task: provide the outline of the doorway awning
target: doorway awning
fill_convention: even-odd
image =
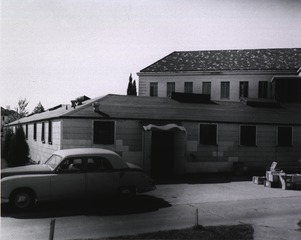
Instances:
[[[147,124],[149,125],[143,126],[143,127],[145,131],[182,131],[186,132],[186,129],[182,126],[175,124],[168,124],[160,126],[161,125]]]

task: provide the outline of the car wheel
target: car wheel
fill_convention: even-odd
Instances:
[[[133,198],[134,196],[135,198],[136,192],[136,191],[135,187],[125,186],[126,187],[121,187],[119,190],[119,195],[120,199],[124,200],[128,200]]]
[[[12,195],[10,199],[10,202],[13,207],[17,209],[27,209],[33,206],[34,200],[34,195],[32,191],[28,190],[16,190]]]

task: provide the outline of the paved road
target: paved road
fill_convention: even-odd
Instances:
[[[56,219],[55,239],[71,239],[92,238],[114,236],[160,230],[190,227],[195,224],[196,208],[199,213],[199,224],[204,225],[236,224],[245,223],[252,224],[255,230],[255,239],[301,239],[301,226],[297,224],[301,222],[301,191],[296,191],[267,188],[247,182],[228,182],[224,183],[213,183],[203,184],[195,183],[158,185],[158,189],[150,194],[137,197],[133,202],[125,204],[112,201],[88,202],[85,207],[83,202],[41,204],[36,209],[26,213],[13,212],[2,205],[1,230],[1,239],[48,239],[51,219]]]

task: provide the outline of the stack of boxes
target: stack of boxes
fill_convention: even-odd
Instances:
[[[287,174],[281,170],[281,171],[276,169],[277,163],[278,162],[273,162],[271,166],[269,171],[266,171],[266,176],[254,176],[253,179],[253,183],[256,184],[263,185],[266,187],[275,188],[290,189],[294,189],[301,188],[301,174]]]

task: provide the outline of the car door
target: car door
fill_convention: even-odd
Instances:
[[[71,158],[65,159],[61,163],[56,170],[56,174],[51,177],[51,199],[77,199],[86,197],[86,174],[85,170],[84,159],[80,158]]]
[[[106,157],[98,156],[93,156],[95,157],[90,157],[86,159],[87,165],[87,192],[89,197],[98,197],[106,195],[110,195],[116,193],[119,187],[119,171],[114,170],[110,162]]]

